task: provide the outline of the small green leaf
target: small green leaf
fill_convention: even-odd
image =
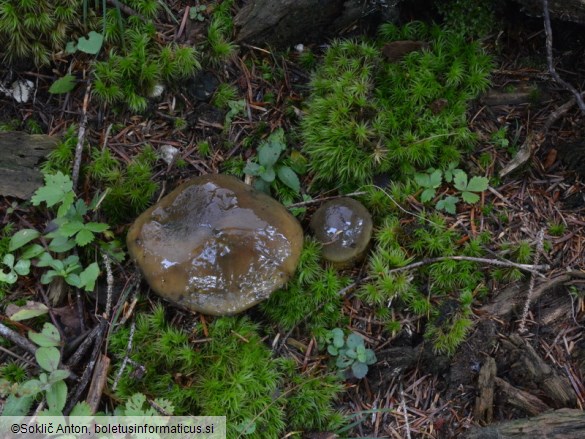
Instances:
[[[459,198],[454,196],[448,196],[443,199],[437,202],[436,208],[439,210],[444,210],[449,213],[451,214],[455,214],[456,212],[456,205],[459,200]]]
[[[459,172],[461,173],[456,173],[453,180],[455,188],[456,188],[461,191],[467,190],[468,178],[466,173],[464,172]]]
[[[79,275],[74,273],[69,273],[65,278],[66,283],[77,288],[81,288],[82,286],[81,280]]]
[[[86,229],[79,231],[75,237],[75,241],[77,245],[82,247],[85,246],[90,243],[94,240],[94,234],[90,231]]]
[[[338,348],[333,345],[328,345],[327,350],[329,354],[333,356],[337,356],[339,353]]]
[[[73,75],[66,75],[63,77],[58,79],[53,83],[49,89],[49,93],[56,94],[61,94],[68,93],[74,89],[76,84],[76,77]]]
[[[20,248],[27,244],[29,242],[35,239],[40,236],[40,232],[34,229],[22,229],[14,234],[11,238],[9,244],[8,251],[11,252]]]
[[[33,379],[25,382],[20,386],[18,390],[19,396],[33,396],[42,391],[43,390],[43,386],[40,380]]]
[[[367,349],[366,352],[366,359],[365,363],[368,365],[371,365],[377,362],[377,358],[373,350],[371,349]]]
[[[287,186],[292,189],[297,193],[301,192],[300,191],[300,183],[299,179],[297,175],[290,167],[286,166],[281,166],[277,168],[277,173],[279,180],[283,182]]]
[[[3,264],[10,268],[11,269],[13,269],[14,265],[15,259],[14,255],[9,253],[10,254],[6,254],[3,259]]]
[[[59,369],[52,371],[49,376],[49,383],[54,383],[58,381],[62,381],[66,379],[70,376],[70,372],[67,370],[62,369]]]
[[[248,162],[242,171],[246,174],[254,176],[260,176],[263,171],[264,171],[264,167],[256,163],[250,162]]]
[[[59,235],[52,239],[49,245],[49,250],[53,251],[57,253],[63,253],[68,251],[72,249],[76,245],[75,240],[69,239],[65,236]]]
[[[430,180],[429,180],[431,187],[436,188],[440,186],[442,181],[442,173],[440,170],[436,170],[431,174],[430,175]]]
[[[94,262],[83,271],[79,274],[80,280],[80,287],[84,288],[87,291],[94,291],[95,283],[98,277],[100,272],[98,264]]]
[[[31,263],[30,260],[22,259],[21,259],[15,264],[14,269],[14,271],[19,275],[24,276],[29,274],[30,272],[30,267]]]
[[[21,321],[26,320],[46,314],[48,312],[48,308],[43,304],[38,302],[28,301],[25,306],[19,307],[15,307],[10,315],[9,311],[7,306],[6,313],[11,321]]]
[[[337,357],[336,363],[336,367],[340,369],[344,369],[351,365],[354,361],[354,360],[342,355],[341,355]]]
[[[359,362],[355,362],[352,366],[352,372],[355,378],[360,379],[364,378],[367,375],[368,371],[368,367],[366,364]]]
[[[60,360],[60,355],[59,351],[54,347],[41,347],[36,350],[35,355],[37,362],[41,367],[43,369],[49,372],[51,372],[58,369],[59,364]]]
[[[421,202],[425,203],[431,200],[435,197],[436,191],[434,188],[428,188],[424,190],[421,195]]]
[[[55,174],[45,174],[45,185],[38,189],[32,197],[31,200],[33,205],[37,206],[44,201],[49,208],[60,202],[63,202],[68,194],[72,194],[72,182],[70,177],[59,171]]]
[[[415,174],[414,178],[417,184],[425,188],[430,187],[430,178],[428,174]]]
[[[109,229],[109,225],[104,223],[88,222],[90,223],[85,224],[85,228],[90,231],[96,233],[100,233],[105,231]]]
[[[264,171],[261,173],[260,177],[265,181],[269,183],[272,183],[276,177],[275,173],[274,168],[270,167],[265,167]]]
[[[256,179],[254,183],[254,187],[258,190],[267,194],[270,194],[270,183],[267,182],[260,178]]]
[[[4,403],[3,410],[1,414],[3,416],[26,416],[29,412],[32,405],[33,399],[31,396],[26,396],[18,397],[12,394],[7,397]]]
[[[363,346],[364,342],[362,337],[354,333],[352,333],[348,336],[347,341],[347,346],[351,348],[356,348],[359,346]]]
[[[357,354],[354,348],[349,348],[351,349],[347,349],[345,353],[346,356],[351,359],[354,360],[357,358]]]
[[[28,334],[30,340],[36,344],[42,347],[54,347],[60,345],[60,335],[56,328],[50,323],[44,323],[43,329],[41,333],[37,333],[30,330]]]
[[[17,274],[13,271],[8,272],[10,273],[6,273],[1,270],[0,271],[0,282],[11,284],[15,284],[18,279],[18,278]]]
[[[463,191],[461,195],[463,200],[467,203],[469,204],[473,204],[479,201],[480,197],[476,194],[471,192],[465,191]]]
[[[23,253],[21,255],[21,259],[31,259],[36,257],[43,253],[45,251],[44,247],[38,244],[33,244],[24,249]]]
[[[57,381],[50,386],[46,393],[46,399],[49,410],[53,412],[61,412],[65,406],[67,397],[67,384],[63,381]]]
[[[69,415],[71,417],[79,417],[83,416],[85,417],[89,416],[93,416],[93,413],[91,408],[87,402],[83,401],[76,403]]]
[[[62,235],[69,237],[70,237],[84,228],[84,224],[80,221],[70,221],[60,226],[59,231]]]
[[[48,270],[48,271],[44,273],[41,277],[41,283],[47,285],[45,284],[49,284],[52,281],[54,277],[61,276],[59,275],[61,274],[54,270]]]
[[[77,45],[77,49],[86,53],[94,55],[98,53],[101,48],[103,41],[103,35],[94,31],[90,31],[87,38],[83,37],[79,38]]]
[[[258,148],[258,158],[260,164],[266,167],[273,167],[276,163],[282,152],[286,149],[286,145],[284,143],[284,131],[280,128],[272,133]]]
[[[475,176],[476,177],[472,177],[467,186],[467,191],[476,192],[480,192],[484,191],[488,189],[489,182],[488,178]]]
[[[70,42],[67,42],[65,50],[67,54],[72,54],[76,52],[77,50],[77,44],[72,41],[68,41]]]

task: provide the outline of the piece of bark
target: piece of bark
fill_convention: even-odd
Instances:
[[[516,388],[502,379],[497,377],[495,379],[495,383],[497,391],[497,399],[499,404],[506,404],[520,410],[529,415],[535,415],[540,414],[551,409],[549,406],[537,397],[526,391]]]
[[[0,195],[16,197],[22,199],[28,199],[43,183],[42,173],[37,169],[38,163],[53,150],[59,141],[56,137],[37,134],[32,135],[21,132],[6,132],[0,134]]]
[[[529,418],[513,420],[495,424],[485,427],[479,427],[471,429],[463,435],[463,439],[532,439],[536,438],[557,439],[580,439],[585,437],[585,415],[583,411],[575,409],[560,409]]]
[[[525,386],[533,387],[541,390],[553,407],[554,408],[561,408],[576,405],[576,395],[570,383],[566,378],[559,375],[546,363],[528,342],[517,334],[511,334],[508,338],[502,341],[502,347],[508,352],[506,356],[510,359],[508,376],[516,382]]]
[[[107,356],[102,354],[98,360],[92,378],[86,401],[90,406],[92,414],[96,413],[98,409],[104,389],[107,383],[107,379],[111,360]]]
[[[542,100],[542,94],[539,88],[536,84],[526,83],[520,83],[513,86],[511,90],[505,89],[491,89],[485,94],[480,99],[483,104],[488,106],[509,105],[513,105],[524,104]]]
[[[495,358],[488,357],[480,370],[477,385],[479,394],[476,398],[474,410],[474,419],[481,424],[488,424],[492,422],[493,417],[494,388],[497,369]]]
[[[237,29],[236,42],[258,45],[266,45],[278,47],[288,47],[301,43],[305,44],[323,42],[328,38],[335,35],[342,29],[354,23],[364,23],[368,20],[381,21],[387,21],[397,16],[397,8],[395,4],[389,5],[384,5],[378,2],[347,0],[249,0],[245,5],[236,15],[234,22]]]

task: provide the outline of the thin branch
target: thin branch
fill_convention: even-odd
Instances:
[[[524,306],[522,315],[518,331],[522,333],[526,332],[526,322],[531,303],[533,299],[535,287],[535,278],[534,272],[530,279],[528,292]],[[534,264],[536,265],[540,260],[543,251],[544,233],[544,229],[541,229],[537,236],[537,246],[536,251],[534,257]]]
[[[37,349],[35,345],[27,339],[6,326],[0,322],[0,335],[34,355]]]
[[[546,46],[547,62],[549,71],[554,80],[563,87],[574,95],[577,103],[582,112],[585,114],[585,103],[580,92],[576,90],[573,86],[561,78],[556,71],[553,63],[552,40],[552,30],[550,21],[550,17],[548,5],[548,0],[542,0],[544,23],[546,38]]]
[[[72,174],[73,188],[75,192],[78,182],[81,163],[86,129],[88,119],[87,116],[87,112],[90,96],[91,82],[88,78],[82,109],[82,115],[78,133],[78,139],[75,152],[75,156]]]

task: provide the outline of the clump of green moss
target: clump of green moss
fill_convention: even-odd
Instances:
[[[441,167],[459,159],[462,151],[466,151],[473,144],[474,136],[467,127],[466,114],[468,102],[489,86],[488,75],[491,68],[491,60],[476,43],[471,43],[459,34],[424,25],[418,21],[401,28],[387,23],[380,28],[378,41],[374,43],[345,40],[334,42],[326,52],[322,65],[318,67],[311,83],[311,95],[302,124],[304,145],[316,183],[354,188],[370,182],[374,174],[386,173],[396,180],[431,166]],[[384,44],[401,40],[420,40],[428,43],[426,47],[408,54],[401,59],[390,63],[382,54]]]
[[[215,319],[208,327],[208,334],[204,336],[202,327],[199,323],[190,333],[172,326],[166,321],[164,308],[158,306],[152,314],[141,314],[137,318],[133,341],[134,350],[129,354],[135,362],[144,366],[143,375],[138,380],[134,372],[126,370],[117,384],[116,395],[125,400],[140,391],[151,398],[164,397],[174,406],[176,415],[227,416],[228,438],[235,438],[242,434],[251,438],[280,438],[286,428],[314,429],[338,426],[342,421],[341,416],[332,409],[332,401],[343,388],[334,376],[305,376],[299,374],[293,361],[274,358],[258,333],[258,326],[245,317],[226,317]],[[111,349],[120,358],[125,355],[129,329],[125,327],[112,336]],[[190,340],[204,337],[205,342],[194,344]]]
[[[50,63],[52,54],[63,50],[68,40],[73,38],[75,32],[82,28],[82,0],[3,0],[0,5],[0,52],[5,62],[9,64],[21,61],[33,61],[36,67],[42,67]]]
[[[131,163],[124,167],[116,158],[112,156],[109,149],[100,150],[95,147],[92,151],[92,159],[86,170],[89,177],[94,183],[101,184],[107,192],[102,204],[102,209],[111,224],[118,224],[132,219],[148,207],[159,187],[158,183],[152,179],[153,175],[153,168],[157,159],[156,153],[151,146],[147,146],[133,159]]]
[[[349,283],[347,278],[340,275],[334,268],[322,266],[320,262],[320,245],[308,237],[305,242],[295,276],[283,289],[272,294],[268,300],[260,304],[260,307],[267,316],[284,330],[288,330],[303,322],[320,340],[324,337],[327,330],[342,325],[344,321],[342,310],[343,297],[338,293]]]

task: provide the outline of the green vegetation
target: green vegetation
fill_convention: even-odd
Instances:
[[[325,186],[337,185],[343,188],[354,188],[370,182],[374,174],[387,173],[394,179],[401,180],[419,170],[435,167],[441,169],[454,161],[459,161],[462,152],[471,149],[474,137],[466,125],[466,112],[468,101],[487,88],[491,61],[482,51],[478,44],[469,42],[461,35],[417,22],[413,22],[400,29],[389,23],[381,27],[377,44],[343,40],[334,42],[328,50],[311,83],[312,94],[302,124],[305,147],[316,182]],[[423,40],[428,42],[428,48],[409,53],[399,62],[385,62],[380,48],[383,44],[399,40]],[[438,100],[445,100],[444,108],[437,109],[433,104]]]
[[[32,61],[36,67],[46,66],[51,62],[52,55],[64,49],[67,41],[83,28],[82,23],[82,0],[3,0],[0,5],[0,52],[4,61],[9,64]]]
[[[362,337],[355,333],[351,333],[346,337],[342,329],[336,328],[328,332],[326,340],[328,353],[336,358],[335,366],[342,372],[350,370],[354,377],[360,379],[366,377],[368,370],[368,365],[374,364],[377,360],[373,350],[365,348],[364,341]]]
[[[6,374],[6,366],[3,371],[4,378],[0,378],[0,396],[7,398],[2,411],[2,416],[22,416],[27,415],[37,394],[43,394],[48,408],[41,411],[41,415],[61,416],[67,400],[67,385],[64,381],[71,375],[68,370],[60,368],[61,360],[61,355],[58,347],[62,346],[60,335],[55,326],[46,322],[41,333],[29,331],[29,339],[39,346],[36,350],[35,355],[36,361],[42,370],[36,379],[25,380],[22,371],[12,367],[12,374]],[[76,403],[71,414],[73,416],[89,416],[91,413],[87,402]]]
[[[44,202],[48,208],[58,207],[56,217],[52,223],[55,230],[43,233],[33,229],[21,229],[11,237],[8,248],[9,253],[4,255],[3,262],[9,269],[8,273],[0,271],[0,281],[12,284],[16,282],[19,276],[29,275],[32,258],[37,259],[37,267],[50,267],[41,277],[41,283],[48,284],[56,277],[61,277],[69,285],[89,291],[93,291],[99,272],[98,264],[94,262],[84,267],[76,253],[63,257],[75,247],[83,248],[95,240],[95,234],[104,232],[110,227],[106,224],[95,222],[87,222],[85,218],[89,211],[96,208],[98,197],[88,207],[82,199],[76,199],[70,177],[59,172],[53,175],[45,174],[45,185],[38,189],[31,199],[33,205],[37,206]],[[46,248],[38,244],[29,244],[42,235],[44,239],[50,240]],[[18,261],[12,252],[22,249]],[[100,242],[102,246],[107,247],[106,242]],[[52,256],[59,253],[59,257]]]
[[[440,14],[443,16],[444,20],[443,26],[468,37],[477,38],[485,36],[495,29],[499,29],[498,23],[495,14],[496,4],[501,3],[497,1],[486,2],[479,0],[442,0],[436,3]]]
[[[309,429],[340,425],[340,418],[332,408],[332,402],[341,388],[338,382],[331,376],[300,376],[292,361],[274,359],[258,334],[258,326],[245,317],[219,318],[210,323],[205,343],[190,344],[191,337],[203,336],[203,327],[199,324],[189,333],[171,326],[166,321],[164,308],[158,306],[152,314],[139,313],[134,334],[132,358],[138,365],[147,365],[143,379],[137,381],[127,369],[117,383],[116,394],[125,400],[137,391],[150,395],[163,395],[175,408],[175,414],[208,415],[227,416],[228,438],[234,438],[243,433],[252,438],[278,437],[283,431],[287,422],[296,428]],[[129,333],[129,328],[122,328],[112,337],[111,344],[112,351],[119,356],[125,356]]]
[[[281,129],[276,129],[266,140],[262,142],[258,148],[258,163],[249,161],[244,169],[244,173],[257,177],[255,184],[256,189],[269,193],[271,184],[275,182],[276,178],[297,193],[300,191],[300,182],[296,173],[291,167],[278,163],[282,153],[286,148],[284,137],[284,131]]]

